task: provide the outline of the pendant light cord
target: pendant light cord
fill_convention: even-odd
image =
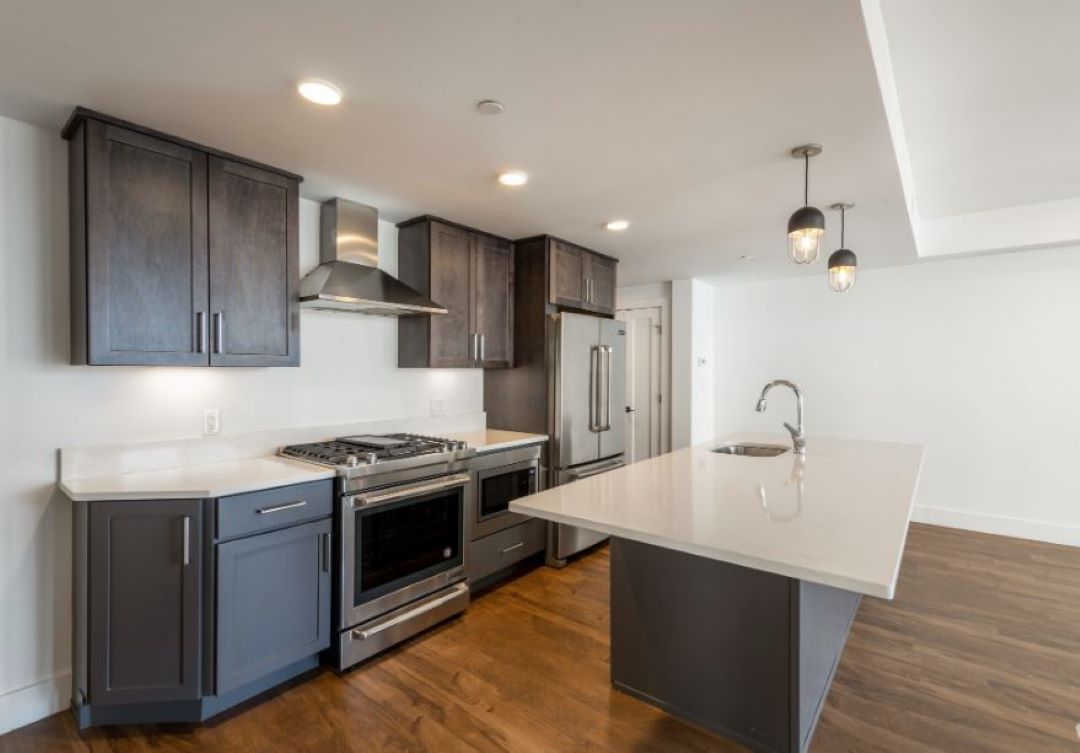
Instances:
[[[808,197],[808,184],[809,162],[809,153],[804,152],[805,169],[804,170],[804,206],[809,206]]]
[[[841,240],[840,247],[845,248],[845,216],[846,208],[841,205]]]

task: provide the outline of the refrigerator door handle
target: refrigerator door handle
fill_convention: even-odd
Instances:
[[[611,381],[612,377],[611,362],[613,349],[609,346],[601,346],[603,370],[603,423],[599,430],[608,432],[611,428]]]
[[[601,362],[601,350],[599,346],[591,346],[590,351],[589,404],[589,430],[595,433],[600,431],[599,406],[600,402],[599,389]]]

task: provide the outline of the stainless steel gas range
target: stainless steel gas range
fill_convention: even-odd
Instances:
[[[347,436],[331,441],[284,447],[279,454],[334,468],[337,472],[338,514],[335,518],[335,593],[333,614],[337,632],[333,660],[340,671],[466,609],[470,591],[465,581],[466,510],[472,499],[468,462],[476,453],[462,442],[409,434]]]

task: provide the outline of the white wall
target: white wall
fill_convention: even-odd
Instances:
[[[716,287],[716,433],[744,430],[782,431],[781,422],[794,414],[793,398],[776,393],[763,416],[752,410],[761,387],[771,378],[788,377],[805,389],[807,436],[845,436],[926,444],[927,453],[917,498],[917,520],[1080,545],[1080,482],[1075,471],[1080,410],[1080,249],[1072,248],[977,257],[861,272],[853,290],[840,296],[827,290],[825,276]]]
[[[672,281],[671,384],[671,424],[672,448],[676,449],[709,440],[715,436],[714,413],[714,287],[699,279]]]
[[[66,146],[57,133],[0,117],[0,387],[0,733],[67,706],[70,677],[70,505],[55,492],[58,447],[137,442],[199,435],[204,407],[220,408],[223,434],[291,426],[335,424],[366,419],[428,415],[431,398],[441,398],[447,415],[482,411],[482,375],[480,371],[396,369],[396,323],[390,319],[310,311],[303,312],[301,368],[253,369],[78,367],[69,365]],[[316,265],[318,256],[318,204],[301,201],[301,273]],[[396,266],[396,228],[380,222],[381,261],[392,271]]]

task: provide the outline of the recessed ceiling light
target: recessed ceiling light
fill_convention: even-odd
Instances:
[[[526,184],[528,180],[528,176],[525,172],[516,170],[512,170],[503,172],[498,175],[498,181],[505,186],[517,187]]]
[[[629,226],[629,221],[622,219],[615,219],[606,223],[605,228],[611,231],[625,231]]]
[[[505,111],[505,106],[499,101],[491,99],[487,99],[477,102],[476,107],[477,111],[483,114],[495,115],[500,114]]]
[[[338,105],[342,99],[342,93],[339,87],[324,80],[313,78],[305,78],[298,83],[297,89],[300,95],[311,102],[322,105]]]

